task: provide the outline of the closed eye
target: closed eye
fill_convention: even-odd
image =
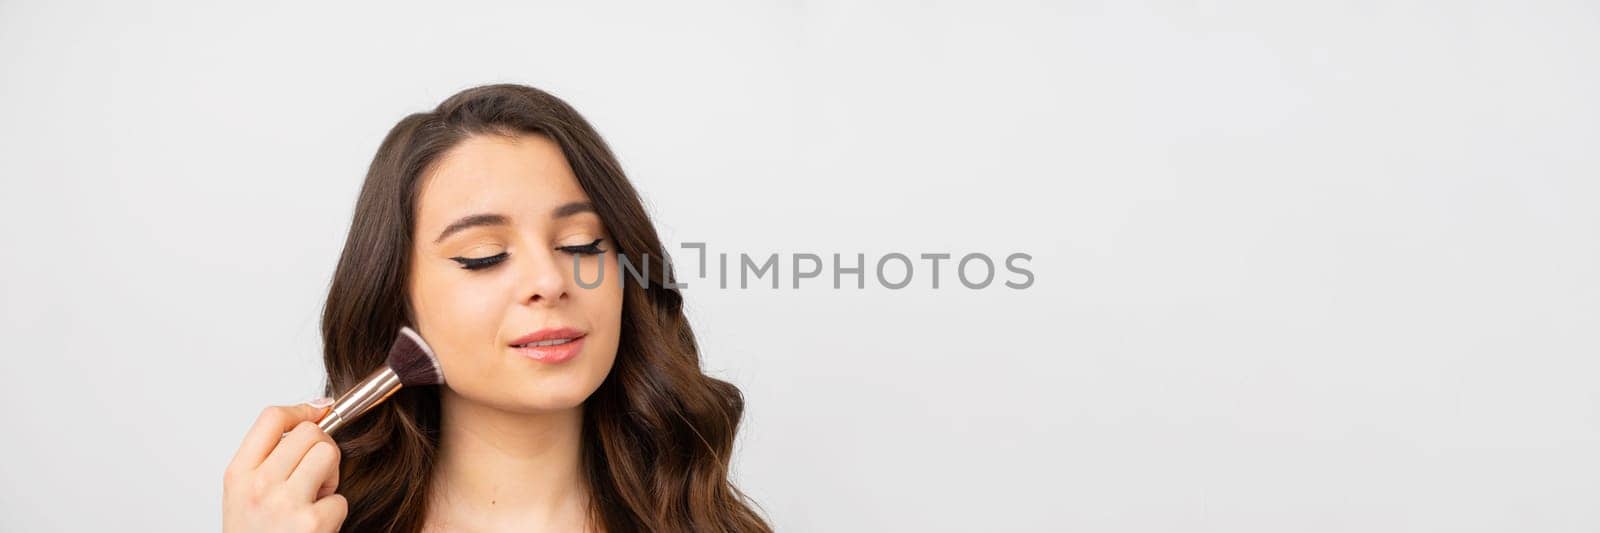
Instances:
[[[507,252],[502,252],[492,256],[478,258],[458,257],[452,257],[451,259],[461,264],[464,269],[475,270],[487,268],[503,261],[510,256]]]
[[[606,252],[597,246],[604,239],[597,239],[591,243],[583,245],[568,246],[556,247],[560,251],[582,255],[596,255]]]

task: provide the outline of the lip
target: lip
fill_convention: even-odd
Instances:
[[[511,342],[508,346],[519,353],[536,361],[549,364],[559,363],[575,357],[581,350],[586,336],[585,332],[572,328],[564,327],[542,329],[523,336]],[[517,347],[516,345],[558,339],[573,339],[565,344],[549,346],[531,346]]]

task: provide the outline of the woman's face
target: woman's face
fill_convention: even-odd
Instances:
[[[534,412],[564,409],[579,405],[601,384],[613,365],[618,345],[623,297],[614,244],[557,144],[543,136],[509,137],[482,135],[469,137],[438,159],[421,181],[410,277],[409,296],[417,329],[439,358],[448,387],[463,398],[513,412]],[[566,328],[582,335],[570,344],[544,347],[519,347],[517,342],[532,333]],[[588,290],[577,285],[574,263],[585,284],[593,285],[603,265],[606,282]]]

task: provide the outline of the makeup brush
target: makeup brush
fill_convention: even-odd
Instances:
[[[444,383],[444,377],[436,356],[416,331],[407,326],[401,328],[387,355],[386,363],[337,399],[326,414],[319,422],[319,427],[329,433],[358,417],[390,397],[403,386],[436,385]]]

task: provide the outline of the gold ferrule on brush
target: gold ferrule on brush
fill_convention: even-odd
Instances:
[[[386,365],[384,365],[337,399],[329,411],[318,423],[323,431],[330,433],[369,410],[392,395],[403,386],[398,374]]]

